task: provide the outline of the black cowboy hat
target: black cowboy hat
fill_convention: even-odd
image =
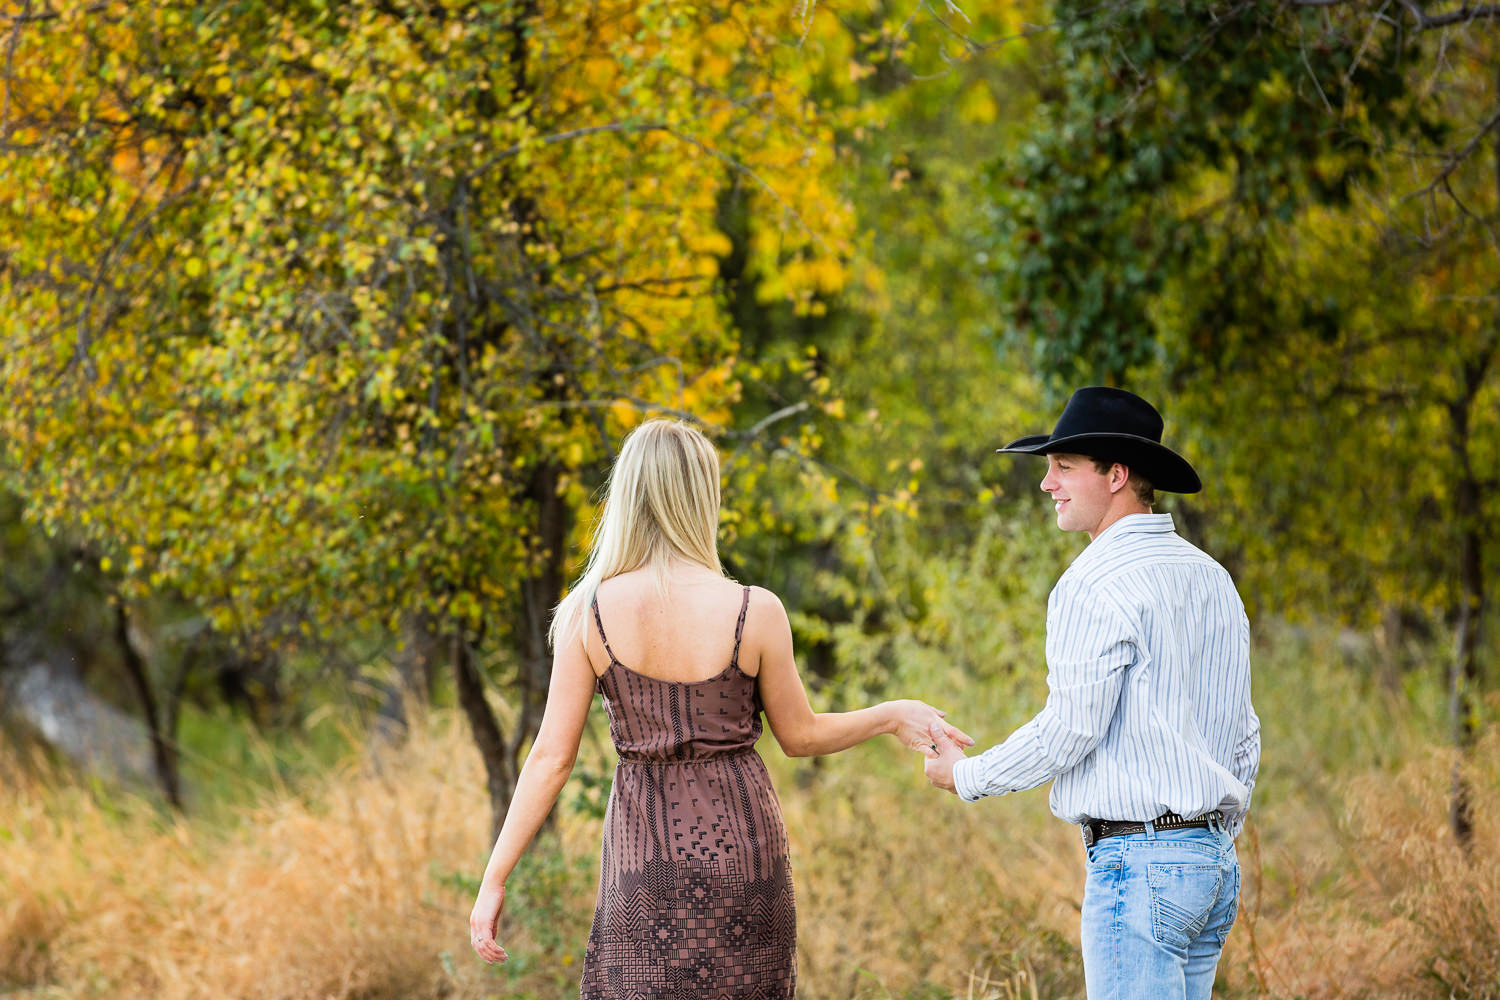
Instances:
[[[1109,387],[1085,387],[1075,391],[1069,399],[1052,434],[1023,437],[997,450],[1001,453],[1043,454],[1065,452],[1119,462],[1137,471],[1157,489],[1178,493],[1195,493],[1202,489],[1199,477],[1187,461],[1161,444],[1163,419],[1149,402],[1125,390]]]

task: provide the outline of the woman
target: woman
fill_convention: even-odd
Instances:
[[[762,709],[779,744],[792,757],[835,753],[883,733],[895,734],[905,745],[931,755],[930,728],[943,714],[918,701],[893,701],[847,713],[813,713],[797,671],[787,615],[775,594],[726,579],[715,548],[720,498],[717,452],[701,433],[677,421],[651,420],[630,434],[617,459],[585,572],[555,613],[550,637],[555,651],[548,701],[541,726],[485,872],[470,919],[472,946],[488,962],[508,958],[496,939],[507,879],[551,807],[572,769],[594,690],[602,694],[619,759],[605,820],[598,903],[583,966],[581,998],[793,997],[795,991],[795,911],[782,812],[756,749]],[[943,727],[962,746],[974,741],[944,722]]]

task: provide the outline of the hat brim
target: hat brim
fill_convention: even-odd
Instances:
[[[1115,459],[1139,471],[1156,488],[1166,492],[1189,494],[1199,492],[1202,485],[1197,473],[1187,461],[1160,443],[1137,435],[1117,433],[1092,433],[1055,438],[1048,435],[1036,435],[1020,438],[995,451],[1002,453],[1043,455],[1050,453],[1067,452]]]

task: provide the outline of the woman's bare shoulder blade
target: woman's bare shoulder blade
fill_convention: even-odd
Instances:
[[[790,643],[790,626],[787,613],[778,595],[767,588],[752,585],[746,611],[746,620],[741,647],[740,658],[741,669],[749,675],[758,675],[768,655],[773,655]]]

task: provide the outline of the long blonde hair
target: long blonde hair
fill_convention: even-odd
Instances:
[[[723,575],[716,544],[720,499],[718,452],[702,433],[678,420],[650,419],[628,434],[611,471],[605,501],[595,526],[586,567],[578,581],[555,609],[548,638],[554,646],[586,631],[588,612],[600,584],[613,576],[645,567],[652,569],[660,592],[666,597],[668,567],[674,560],[695,563]]]

